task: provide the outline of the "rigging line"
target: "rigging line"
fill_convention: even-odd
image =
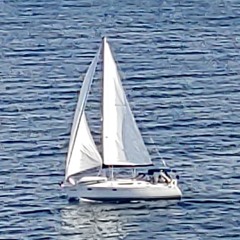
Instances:
[[[157,154],[160,158],[165,168],[166,166],[167,168],[167,165],[161,154],[160,154],[158,149],[152,137],[150,137],[151,145],[152,143],[154,147],[157,151]]]

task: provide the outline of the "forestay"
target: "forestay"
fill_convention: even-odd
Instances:
[[[92,168],[97,167],[102,165],[102,160],[100,155],[94,142],[88,126],[88,125],[84,111],[86,103],[87,98],[93,78],[101,50],[101,46],[89,67],[84,79],[80,93],[76,109],[72,127],[68,152],[66,163],[65,181],[67,181],[69,177],[73,175]]]
[[[105,38],[103,41],[103,79],[103,160],[105,165],[124,166],[151,165],[152,163],[148,152],[136,123],[125,95],[118,72],[116,64],[113,57],[108,43]]]

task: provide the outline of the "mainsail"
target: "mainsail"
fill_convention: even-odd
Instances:
[[[103,134],[102,138],[103,150],[103,161],[105,165],[120,166],[137,166],[152,165],[152,162],[139,130],[135,121],[131,110],[122,86],[120,77],[118,73],[117,67],[113,57],[107,40],[104,37],[103,44]]]
[[[93,78],[101,50],[101,46],[89,67],[84,79],[80,93],[76,109],[72,127],[67,158],[66,163],[65,182],[71,176],[89,169],[91,169],[102,165],[102,160],[100,155],[95,144],[89,129],[88,125],[84,111],[86,103],[87,98]]]

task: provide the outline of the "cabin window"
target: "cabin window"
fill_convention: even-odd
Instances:
[[[86,189],[90,191],[93,189],[91,188]]]
[[[117,189],[112,189],[112,191],[117,191]]]

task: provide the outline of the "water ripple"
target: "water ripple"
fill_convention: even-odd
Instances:
[[[168,1],[97,1],[56,0],[44,1],[25,0],[27,1],[0,1],[0,55],[1,65],[0,72],[1,86],[0,109],[1,113],[0,126],[0,187],[1,191],[0,234],[1,239],[178,239],[239,239],[239,204],[240,138],[238,133],[240,129],[239,72],[240,55],[238,50],[240,46],[239,12],[240,6],[238,1]],[[151,153],[154,162],[158,165],[160,156],[156,151],[156,145],[161,156],[170,166],[174,166],[180,176],[180,185],[184,195],[181,201],[140,202],[129,204],[69,204],[64,193],[59,188],[58,183],[62,181],[70,127],[79,89],[86,70],[104,34],[108,36],[123,77],[123,84],[140,128]],[[99,143],[99,101],[100,97],[99,68],[89,99],[87,110],[96,142]],[[154,146],[150,137],[155,141]]]

